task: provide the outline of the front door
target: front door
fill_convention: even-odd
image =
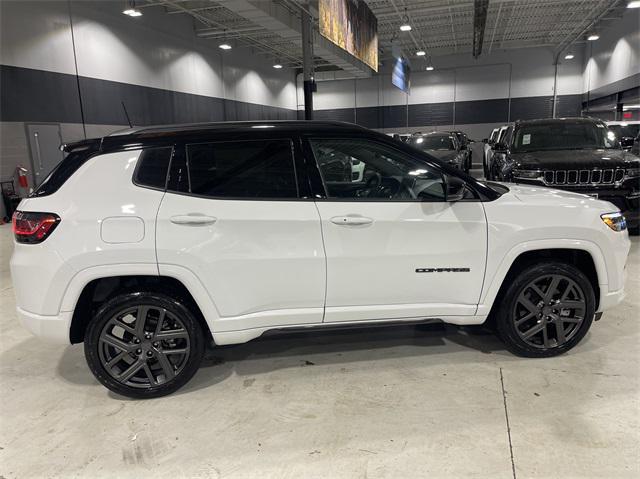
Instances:
[[[204,286],[214,305],[218,318],[206,318],[216,322],[215,331],[234,331],[247,329],[322,322],[325,290],[325,261],[319,216],[313,201],[300,199],[292,143],[289,139],[264,140],[222,141],[186,145],[186,163],[188,186],[184,191],[167,191],[159,210],[157,224],[157,253],[160,274],[168,274],[176,268],[186,269]]]
[[[321,217],[327,264],[327,287],[325,322],[342,322],[363,320],[466,316],[475,314],[481,290],[486,260],[487,228],[482,202],[469,191],[467,199],[453,203],[445,201],[444,174],[434,165],[430,165],[386,144],[364,139],[343,139],[318,138],[309,140],[310,150],[318,163],[328,198],[316,202]]]

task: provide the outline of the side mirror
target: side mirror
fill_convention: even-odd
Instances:
[[[465,192],[466,183],[461,179],[455,176],[448,175],[446,179],[446,201],[451,202],[462,200],[464,198]]]

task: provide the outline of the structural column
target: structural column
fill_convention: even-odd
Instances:
[[[313,120],[313,94],[315,87],[313,57],[313,38],[312,17],[304,9],[301,10],[302,22],[302,42],[303,64],[303,86],[305,114],[305,120]]]

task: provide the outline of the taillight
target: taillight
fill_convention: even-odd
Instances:
[[[22,243],[35,244],[40,243],[48,237],[60,221],[59,216],[53,213],[27,212],[17,211],[13,213],[12,221],[12,225],[14,236],[17,242]]]

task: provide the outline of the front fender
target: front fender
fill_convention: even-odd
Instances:
[[[554,249],[580,250],[589,253],[593,260],[597,275],[600,288],[600,301],[604,300],[608,292],[608,278],[605,258],[600,248],[597,244],[587,240],[567,239],[546,239],[523,242],[513,246],[503,258],[495,273],[492,278],[485,278],[484,286],[481,294],[480,302],[476,315],[488,315],[502,285],[511,267],[519,256],[525,252]]]

